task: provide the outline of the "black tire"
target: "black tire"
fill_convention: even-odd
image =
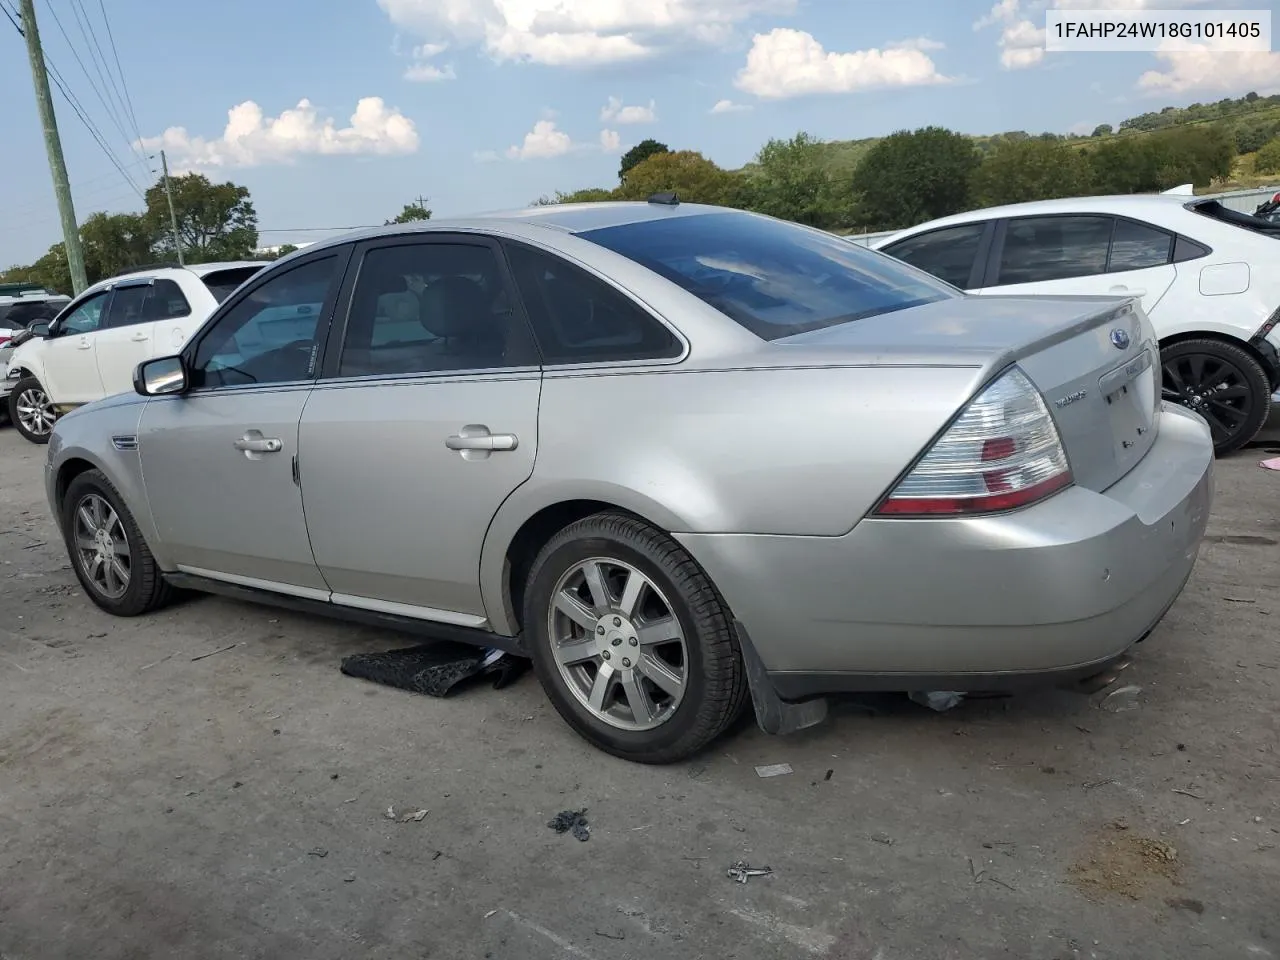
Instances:
[[[1225,340],[1203,338],[1181,341],[1161,348],[1163,397],[1203,416],[1211,427],[1216,455],[1221,456],[1234,452],[1253,440],[1267,421],[1271,405],[1271,390],[1267,375],[1255,357],[1244,347]]]
[[[60,505],[62,531],[73,569],[87,595],[98,607],[115,616],[132,617],[156,610],[172,601],[177,593],[165,580],[131,513],[117,490],[102,472],[94,469],[76,476],[69,485]],[[127,587],[120,596],[109,596],[90,574],[84,557],[77,545],[77,510],[93,496],[106,502],[116,514],[128,547],[129,573]]]
[[[25,423],[19,413],[19,406],[34,392],[47,397],[41,384],[35,377],[24,377],[14,386],[8,397],[7,407],[10,418],[16,430],[27,440],[36,444],[48,444],[52,426],[52,419],[49,423],[49,429],[42,433]]]
[[[667,535],[632,516],[603,512],[580,520],[559,531],[539,552],[530,570],[523,606],[524,633],[536,675],[559,714],[584,739],[610,754],[635,762],[659,764],[678,762],[698,753],[736,721],[749,701],[746,674],[738,641],[727,606],[710,580],[688,553]],[[565,574],[590,558],[605,558],[633,567],[657,588],[683,635],[684,690],[679,701],[659,726],[644,730],[620,729],[600,719],[575,696],[557,663],[548,621],[556,586]]]

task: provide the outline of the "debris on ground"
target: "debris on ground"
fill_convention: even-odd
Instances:
[[[1099,707],[1110,712],[1120,713],[1139,709],[1141,705],[1138,698],[1142,691],[1142,687],[1137,685],[1126,685],[1110,692],[1100,701]]]
[[[780,763],[778,764],[761,765],[754,767],[755,771],[760,778],[769,778],[784,775],[789,775],[793,773],[793,769],[789,763]]]
[[[1067,871],[1070,882],[1092,899],[1108,894],[1118,895],[1137,901],[1151,884],[1162,881],[1166,884],[1178,884],[1180,865],[1177,849],[1165,841],[1134,834],[1122,819],[1107,825],[1107,830],[1096,837],[1091,846]]]
[[[197,662],[203,660],[221,653],[229,651],[239,646],[240,642],[237,642],[191,658],[191,662]]]
[[[314,857],[323,858],[328,856],[328,850],[324,848],[320,848],[316,847],[308,851],[308,855]]]
[[[506,687],[521,675],[528,666],[528,661],[523,658],[511,656],[498,649],[486,649],[456,642],[433,642],[412,647],[375,653],[354,654],[343,659],[340,668],[343,674],[396,688],[437,697],[446,697],[465,681],[492,676],[494,690]]]
[[[1258,465],[1265,469],[1280,471],[1280,457],[1276,457],[1261,461]]]
[[[965,692],[947,691],[914,691],[907,694],[911,700],[936,712],[944,712],[952,709],[960,704],[965,696]]]
[[[727,870],[727,877],[745,885],[751,877],[771,877],[773,873],[772,869],[767,866],[756,868],[751,867],[747,862],[739,860],[730,865]]]
[[[567,810],[559,813],[548,822],[547,826],[560,835],[570,831],[574,837],[580,841],[589,841],[589,824],[585,816],[586,809],[576,811]]]
[[[429,811],[426,809],[419,809],[405,814],[399,818],[399,823],[417,822],[421,822],[427,815]]]

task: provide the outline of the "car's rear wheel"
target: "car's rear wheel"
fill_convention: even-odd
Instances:
[[[174,591],[166,582],[132,515],[115,488],[101,471],[91,470],[74,477],[61,503],[63,536],[77,577],[91,600],[102,609],[116,616],[136,616],[159,608],[172,598]]]
[[[747,702],[746,675],[736,634],[724,601],[696,562],[670,537],[634,517],[605,512],[582,519],[563,529],[544,546],[533,563],[524,597],[524,628],[535,672],[559,714],[585,739],[613,755],[643,763],[672,763],[696,754],[734,722]]]
[[[1189,408],[1204,417],[1210,426],[1216,453],[1222,455],[1234,452],[1253,439],[1266,422],[1271,407],[1271,391],[1266,373],[1253,355],[1240,346],[1218,339],[1197,339],[1178,342],[1164,347],[1161,352],[1163,399]]]
[[[51,400],[39,381],[33,377],[27,377],[20,380],[9,393],[8,406],[10,417],[15,427],[24,438],[36,444],[47,444],[49,439],[56,416]]]

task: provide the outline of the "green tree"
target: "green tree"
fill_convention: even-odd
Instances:
[[[1114,133],[1114,129],[1111,124],[1104,123],[1096,126],[1090,135],[1092,137],[1110,136]]]
[[[405,204],[401,212],[392,219],[384,221],[384,225],[401,224],[429,220],[432,215],[432,211],[419,202],[411,204]]]
[[[68,262],[65,253],[64,245],[60,242],[50,247],[48,251],[31,265],[23,266],[14,266],[0,275],[0,282],[21,282],[38,284],[47,290],[70,295],[73,290]]]
[[[979,163],[979,155],[972,140],[965,135],[935,126],[911,131],[899,131],[877,142],[854,171],[852,186],[858,196],[860,224],[872,229],[889,229],[907,226],[963,211],[969,206],[970,176]]]
[[[89,283],[93,283],[126,269],[156,260],[152,233],[141,215],[128,213],[114,214],[99,212],[89,216],[80,227],[80,233]]]
[[[695,151],[667,151],[654,154],[636,165],[628,173],[625,184],[617,190],[619,199],[642,200],[655,193],[675,191],[681,201],[714,204],[729,204],[739,187],[741,176],[725,170]]]
[[[178,237],[185,260],[195,263],[249,258],[258,244],[257,217],[248,189],[230,182],[215,184],[202,174],[192,173],[171,179]],[[154,238],[157,253],[169,256],[174,253],[167,200],[162,180],[146,192],[143,220]]]
[[[571,203],[601,202],[616,199],[615,191],[604,188],[593,188],[580,189],[572,192],[557,191],[553,197],[543,196],[534,202],[534,206],[540,206]]]
[[[846,226],[851,222],[852,192],[849,178],[835,176],[828,170],[824,142],[802,132],[789,140],[771,139],[760,150],[755,157],[742,192],[742,201],[753,210],[776,217],[828,229]]]
[[[1263,174],[1271,174],[1280,173],[1280,137],[1275,137],[1257,151],[1254,164],[1255,172]]]
[[[629,172],[636,166],[652,156],[670,152],[668,145],[650,138],[642,141],[631,148],[622,156],[619,171],[619,183],[625,183]]]
[[[1099,192],[1121,194],[1164,190],[1185,183],[1205,186],[1230,174],[1235,153],[1232,137],[1218,123],[1165,129],[1146,135],[1121,138],[1098,145],[1090,153],[1089,160],[1093,173],[1094,189]]]
[[[1043,199],[1084,195],[1089,191],[1092,173],[1088,160],[1080,150],[1064,144],[1037,139],[1018,142],[1003,142],[984,159],[971,178],[971,198],[974,206],[985,207]]]

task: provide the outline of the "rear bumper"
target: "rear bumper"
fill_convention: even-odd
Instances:
[[[1193,414],[1165,404],[1159,438],[1141,463],[1103,494],[1074,487],[1030,508],[997,517],[929,520],[864,520],[842,538],[688,534],[676,535],[710,574],[743,626],[780,696],[791,701],[826,693],[892,689],[1000,690],[1043,682],[1068,681],[1100,671],[1147,635],[1177,598],[1192,571],[1208,518],[1213,492],[1213,447],[1207,425]]]

